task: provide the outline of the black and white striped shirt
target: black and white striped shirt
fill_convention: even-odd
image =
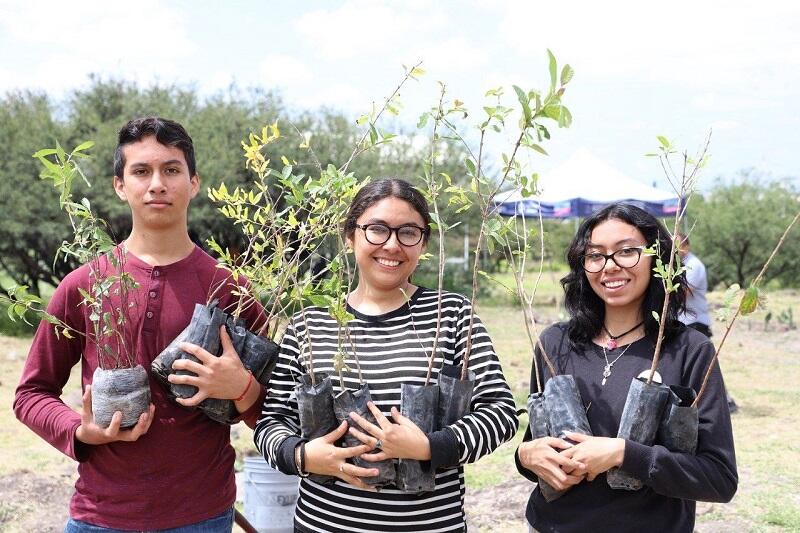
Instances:
[[[333,485],[321,485],[307,479],[301,481],[294,526],[302,532],[333,531],[340,532],[463,531],[465,527],[464,502],[465,490],[463,464],[476,461],[514,436],[518,426],[514,401],[488,334],[476,316],[472,334],[472,349],[468,368],[477,374],[470,414],[451,425],[431,434],[432,465],[440,464],[435,458],[447,458],[437,472],[435,491],[411,495],[388,487],[376,492],[361,490],[339,480]],[[424,384],[437,323],[437,292],[420,287],[402,307],[386,314],[371,316],[349,309],[356,318],[347,325],[374,403],[388,417],[392,406],[399,408],[401,383]],[[308,337],[313,351],[315,371],[331,374],[335,394],[342,391],[331,360],[338,349],[338,325],[324,308],[310,307],[294,316],[282,341],[280,358],[270,381],[270,390],[254,435],[256,445],[270,465],[288,474],[297,474],[292,459],[300,430],[297,404],[292,393],[298,377],[307,371]],[[460,365],[465,349],[471,311],[470,302],[460,294],[444,293],[439,341],[432,379],[436,380],[443,356],[445,364]],[[344,383],[351,391],[359,387],[356,363],[350,342],[346,342],[348,371],[344,373]]]

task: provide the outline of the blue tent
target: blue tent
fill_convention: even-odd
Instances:
[[[527,217],[538,217],[540,209],[543,218],[561,218],[586,217],[611,203],[623,201],[640,207],[657,217],[673,217],[678,208],[679,200],[675,192],[665,191],[644,184],[625,175],[583,150],[576,153],[560,166],[548,173],[540,176],[538,187],[542,194],[534,198],[523,198],[519,191],[514,191],[498,194],[495,200],[498,213],[508,216],[521,215]]]

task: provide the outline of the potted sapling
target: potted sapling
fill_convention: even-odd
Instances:
[[[334,369],[338,376],[340,392],[333,397],[333,410],[338,424],[346,420],[351,427],[355,427],[365,433],[367,431],[350,417],[350,413],[354,412],[371,423],[377,426],[378,422],[368,407],[368,403],[372,401],[368,385],[363,378],[360,362],[355,344],[352,338],[348,323],[355,318],[347,309],[345,298],[348,291],[340,279],[335,293],[337,297],[331,298],[328,311],[338,324],[337,341],[338,348],[333,358]],[[358,456],[351,459],[353,464],[363,468],[378,468],[378,475],[362,478],[365,483],[376,488],[380,488],[396,483],[396,467],[392,460],[368,461]],[[359,386],[356,390],[350,390],[345,383],[343,372],[352,372],[347,362],[350,354],[355,363]],[[342,439],[342,447],[355,447],[364,444],[348,431]],[[370,453],[380,453],[379,449]]]
[[[671,296],[680,289],[686,269],[681,263],[674,237],[678,232],[701,169],[705,165],[710,138],[707,138],[698,156],[692,159],[685,151],[682,155],[682,172],[680,176],[674,173],[670,158],[676,151],[665,137],[659,135],[660,146],[658,156],[667,178],[679,198],[671,234],[653,244],[643,252],[654,257],[654,272],[664,288],[664,300],[660,314],[653,312],[653,318],[658,321],[659,327],[650,370],[646,378],[637,377],[632,380],[621,417],[617,437],[650,446],[654,444],[668,404],[682,406],[692,401],[694,392],[684,387],[668,385],[654,381],[665,338],[666,317]],[[642,481],[615,466],[607,472],[607,482],[611,488],[623,490],[639,490],[643,485]],[[661,257],[662,246],[669,246],[669,260],[665,266]]]
[[[483,107],[487,117],[479,126],[480,142],[477,154],[467,147],[469,154],[465,162],[470,185],[469,189],[450,187],[452,202],[458,205],[475,205],[480,213],[480,221],[474,253],[471,300],[472,304],[465,352],[461,369],[461,380],[467,379],[469,362],[472,351],[472,332],[475,320],[474,311],[477,299],[480,258],[485,245],[490,253],[494,253],[496,243],[503,243],[505,235],[513,221],[503,221],[497,213],[496,197],[505,186],[523,181],[523,167],[520,161],[521,149],[547,154],[540,144],[551,135],[543,122],[549,119],[557,122],[559,127],[570,127],[572,119],[571,113],[561,100],[567,83],[573,78],[573,69],[568,65],[563,66],[559,78],[557,62],[552,52],[548,50],[550,85],[546,95],[537,90],[525,91],[517,86],[513,87],[520,106],[519,133],[510,154],[502,154],[501,174],[496,180],[486,176],[484,170],[486,166],[484,144],[489,131],[501,131],[513,109],[501,105],[502,89],[489,90],[486,95],[497,99],[496,104]],[[450,128],[454,130],[450,121],[444,121]],[[577,392],[577,387],[567,387]],[[557,382],[550,386],[556,388]]]
[[[117,245],[111,237],[109,225],[94,213],[88,198],[82,198],[78,203],[73,199],[72,188],[74,179],[80,176],[88,187],[92,186],[77,164],[77,159],[89,157],[83,152],[93,146],[93,142],[84,142],[68,154],[57,142],[55,148],[40,150],[33,155],[43,166],[41,178],[50,181],[59,192],[59,204],[68,217],[72,232],[72,241],[65,241],[57,251],[56,260],[61,256],[74,258],[88,269],[88,285],[78,289],[82,298],[79,305],[84,307],[88,320],[88,331],[73,326],[47,312],[41,299],[28,293],[24,285],[9,290],[10,301],[9,317],[25,319],[28,311],[49,322],[56,330],[56,334],[71,338],[78,335],[83,337],[86,345],[93,344],[96,350],[96,366],[92,378],[92,409],[96,424],[105,428],[110,425],[116,411],[122,412],[120,428],[129,428],[137,423],[141,414],[148,410],[150,403],[150,391],[147,371],[137,362],[135,349],[138,332],[130,317],[130,309],[136,304],[131,292],[139,286],[126,268],[126,251],[124,245]],[[84,347],[84,357],[92,353]]]
[[[506,258],[516,283],[513,288],[506,288],[520,300],[527,337],[530,343],[533,356],[533,375],[535,391],[530,393],[527,399],[527,409],[532,440],[549,436],[566,439],[567,431],[592,435],[582,398],[572,375],[558,373],[541,342],[534,312],[534,301],[542,274],[545,254],[543,221],[540,210],[538,217],[538,229],[528,230],[526,218],[521,215],[514,215],[512,222],[519,216],[520,222],[507,225],[508,231],[500,234]],[[537,275],[530,290],[526,287],[527,258],[532,248],[531,243],[538,232],[540,256]],[[529,178],[520,175],[519,189],[523,197],[532,197],[537,194],[536,183],[538,177],[535,173]],[[537,482],[545,501],[551,502],[563,495],[566,491],[559,491],[541,479]],[[547,366],[551,378],[542,386],[542,362]]]
[[[658,441],[669,449],[686,453],[694,453],[697,445],[698,421],[698,406],[704,395],[709,380],[724,345],[738,317],[752,313],[762,306],[763,298],[760,291],[760,285],[771,262],[782,246],[793,227],[800,218],[799,211],[790,222],[760,271],[748,288],[744,290],[737,285],[730,286],[725,296],[725,303],[718,316],[727,323],[724,334],[706,371],[700,389],[695,396],[692,390],[680,404],[672,401],[664,416],[658,434]],[[732,309],[733,315],[729,316]]]
[[[479,208],[481,219],[474,255],[472,282],[472,296],[473,308],[470,318],[470,332],[474,324],[474,311],[478,290],[479,260],[485,244],[490,253],[494,253],[496,245],[506,246],[509,232],[513,232],[514,220],[503,221],[497,213],[497,196],[503,188],[509,185],[521,186],[530,192],[535,183],[523,174],[523,167],[519,160],[521,148],[547,155],[541,144],[551,134],[543,122],[549,119],[557,122],[559,127],[569,127],[572,120],[571,114],[561,99],[565,91],[565,86],[573,78],[573,70],[568,64],[563,67],[559,77],[557,62],[552,53],[548,50],[550,86],[546,95],[536,90],[525,91],[514,85],[514,89],[521,109],[520,133],[509,155],[503,154],[502,175],[497,179],[489,179],[484,173],[484,140],[490,130],[496,131],[505,125],[505,121],[513,110],[500,104],[501,89],[490,90],[486,95],[498,98],[496,104],[484,107],[488,117],[479,127],[481,142],[477,154],[471,151],[465,163],[470,184],[469,190],[457,187],[449,187],[452,197],[451,202],[461,206],[475,205]],[[562,436],[569,430],[591,434],[583,405],[576,385],[572,376],[556,376],[551,364],[551,374],[558,379],[548,380],[543,393],[544,399],[534,398],[534,404],[543,401],[553,409],[548,416],[550,428],[554,436]],[[471,335],[468,335],[467,347],[462,367],[461,378],[465,380],[472,348]],[[526,318],[526,327],[531,324],[532,312]],[[532,298],[521,297],[524,301],[528,301],[532,311]]]

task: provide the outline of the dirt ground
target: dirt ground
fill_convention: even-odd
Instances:
[[[800,450],[795,443],[800,440],[800,424],[795,407],[800,398],[797,382],[800,377],[800,331],[771,326],[768,331],[758,316],[740,324],[721,360],[729,388],[742,408],[733,418],[740,478],[738,494],[730,504],[698,504],[698,531],[705,533],[756,531],[800,531],[800,497],[796,494],[800,481]],[[30,340],[0,337],[0,405],[4,406],[0,411],[0,532],[17,533],[62,531],[68,512],[68,504],[75,478],[75,465],[15,420],[10,407]],[[533,484],[509,471],[503,461],[501,481],[484,484],[483,488],[468,489],[466,506],[471,532],[526,532],[524,509]],[[497,350],[512,357],[505,366],[513,385],[523,385],[527,372],[525,355],[502,336],[502,326],[495,324]],[[72,379],[65,390],[65,400],[75,408],[81,402]],[[794,293],[777,303],[793,305],[800,300],[800,295]],[[497,311],[497,324],[507,319],[507,312]],[[493,319],[487,315],[483,320],[488,323]]]

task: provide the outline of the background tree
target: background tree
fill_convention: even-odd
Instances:
[[[100,217],[108,221],[117,240],[129,234],[131,223],[127,206],[116,197],[110,184],[113,173],[113,153],[119,128],[130,118],[145,115],[158,115],[174,119],[184,124],[194,139],[202,193],[195,199],[190,213],[189,228],[193,239],[202,246],[212,234],[223,247],[236,248],[240,233],[232,230],[231,222],[220,215],[205,193],[208,187],[217,187],[222,181],[231,189],[252,181],[243,164],[241,142],[252,131],[259,131],[266,124],[278,121],[284,135],[268,147],[267,156],[277,162],[285,155],[304,174],[315,175],[329,164],[339,166],[348,160],[353,147],[362,134],[355,120],[331,109],[297,111],[288,108],[277,94],[259,89],[240,89],[235,86],[210,97],[200,97],[193,88],[173,85],[140,86],[132,82],[92,77],[88,86],[74,91],[62,102],[54,103],[43,93],[8,93],[0,102],[0,137],[7,154],[0,162],[0,198],[4,220],[0,230],[0,269],[13,283],[28,285],[34,294],[39,294],[39,283],[55,284],[76,265],[60,261],[54,264],[55,249],[69,236],[66,221],[58,210],[55,192],[39,179],[39,168],[31,155],[41,147],[54,145],[55,139],[68,147],[87,140],[95,141],[91,159],[82,167],[93,185],[90,192],[83,183],[76,184],[75,195],[88,197]],[[398,131],[398,137],[374,150],[366,152],[352,162],[349,169],[360,176],[399,176],[411,179],[421,173],[421,160],[412,139]],[[461,158],[454,149],[444,153],[443,166],[454,173]]]
[[[776,240],[797,212],[800,201],[800,192],[788,183],[767,180],[749,171],[732,181],[718,180],[709,192],[692,200],[689,213],[689,228],[696,222],[690,238],[692,248],[706,265],[710,286],[737,283],[742,286],[755,277],[772,249]],[[774,260],[764,280],[776,280],[784,286],[797,286],[800,281],[800,239],[788,239],[781,252]]]

